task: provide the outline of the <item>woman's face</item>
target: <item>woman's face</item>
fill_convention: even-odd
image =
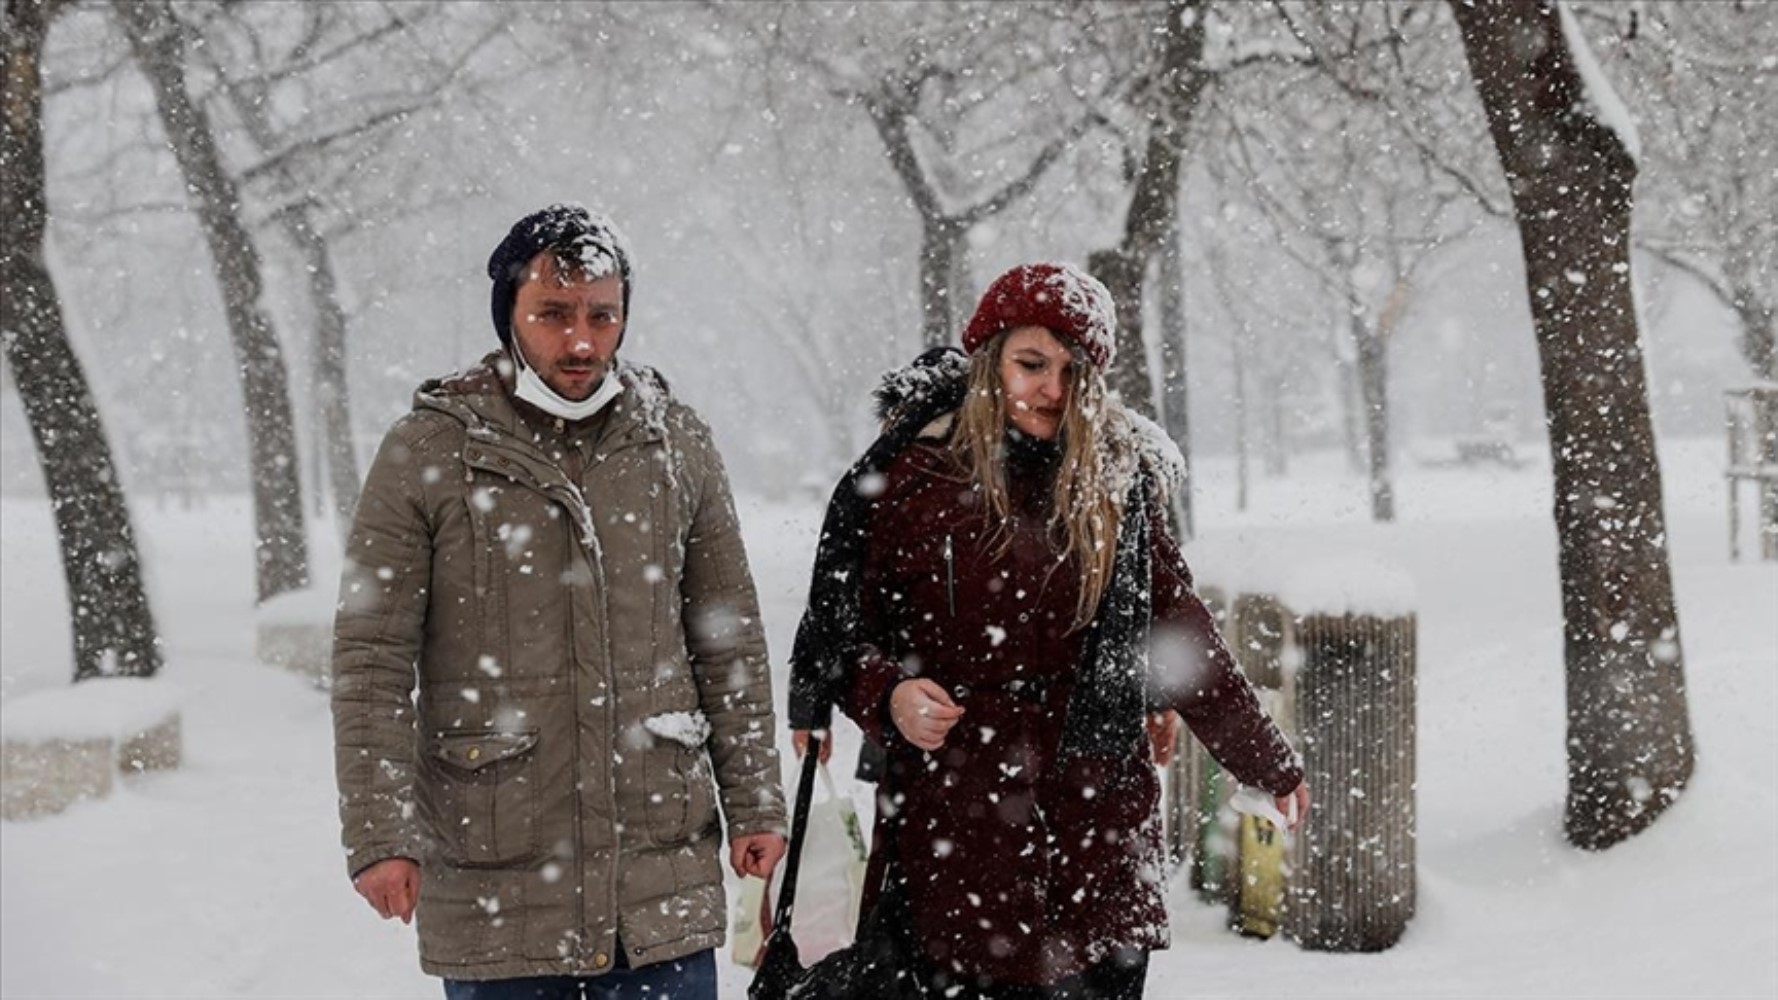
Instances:
[[[1068,347],[1045,327],[1033,325],[1015,328],[1008,333],[1001,352],[999,371],[1007,422],[1026,435],[1041,440],[1052,440],[1059,434],[1075,376],[1073,356]]]

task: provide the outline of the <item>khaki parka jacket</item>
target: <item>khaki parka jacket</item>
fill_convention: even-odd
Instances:
[[[389,857],[412,857],[422,868],[417,917],[422,968],[435,976],[473,980],[545,975],[596,975],[612,967],[620,942],[632,967],[722,945],[726,923],[718,800],[728,838],[786,829],[765,636],[725,473],[706,425],[648,369],[619,364],[623,389],[589,441],[570,424],[519,416],[493,354],[472,370],[421,386],[412,412],[393,425],[368,473],[352,530],[335,625],[332,699],[343,837],[351,874]]]

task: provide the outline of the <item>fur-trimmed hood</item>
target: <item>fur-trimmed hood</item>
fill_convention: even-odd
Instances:
[[[929,350],[908,364],[885,372],[872,394],[875,415],[885,428],[902,420],[924,416],[917,438],[938,437],[948,431],[950,418],[965,399],[970,367],[969,357],[955,348],[942,347]],[[1101,443],[1109,490],[1122,496],[1138,472],[1146,472],[1165,501],[1186,487],[1188,471],[1179,448],[1159,425],[1113,398],[1107,398],[1101,422]]]

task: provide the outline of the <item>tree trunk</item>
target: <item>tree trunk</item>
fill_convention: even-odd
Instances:
[[[345,342],[347,317],[340,300],[338,282],[328,242],[316,220],[316,205],[313,196],[297,201],[277,214],[283,230],[302,258],[308,276],[309,296],[315,315],[315,337],[312,346],[311,367],[318,438],[311,456],[316,490],[315,516],[321,516],[324,492],[330,499],[342,545],[348,533],[361,486],[352,434]],[[223,81],[223,89],[242,124],[264,155],[274,156],[281,141],[269,117],[269,96],[264,87],[250,87],[227,77],[220,62],[211,63]],[[299,187],[285,170],[286,187]]]
[[[141,565],[129,513],[97,405],[67,334],[59,297],[44,258],[47,210],[41,58],[50,23],[60,4],[43,0],[4,0],[4,107],[0,124],[0,273],[5,294],[0,297],[0,346],[12,371],[35,442],[55,518],[73,629],[74,681],[109,675],[151,677],[161,666],[161,647],[142,580]]]
[[[1111,386],[1127,405],[1151,418],[1157,416],[1143,333],[1142,310],[1147,264],[1158,255],[1177,214],[1180,170],[1186,141],[1202,94],[1211,79],[1203,65],[1205,41],[1204,0],[1168,0],[1164,25],[1166,41],[1154,88],[1161,94],[1160,106],[1156,108],[1126,218],[1122,240],[1116,248],[1096,251],[1089,256],[1088,270],[1109,288],[1117,307],[1119,364],[1110,375]]]
[[[1778,395],[1768,392],[1753,396],[1749,401],[1752,407],[1752,437],[1753,453],[1750,457],[1754,463],[1770,468],[1778,468]],[[1778,560],[1778,482],[1768,479],[1759,482],[1757,531],[1760,559],[1770,561]],[[1731,489],[1738,488],[1732,482]]]
[[[258,566],[257,595],[261,603],[279,594],[307,586],[307,553],[297,449],[285,361],[274,330],[260,303],[262,285],[258,255],[239,216],[240,198],[233,180],[223,168],[206,113],[186,92],[183,30],[165,0],[114,0],[113,8],[128,37],[137,62],[154,91],[158,113],[196,209],[222,291],[228,325],[241,377],[251,458]]]
[[[1455,1],[1450,4],[1513,197],[1538,342],[1553,463],[1566,653],[1568,740],[1568,793],[1564,822],[1568,840],[1585,849],[1606,849],[1647,827],[1680,795],[1695,767],[1680,636],[1666,546],[1662,493],[1631,285],[1630,228],[1635,161],[1616,132],[1588,110],[1588,95],[1563,31],[1560,11],[1535,0],[1477,6]]]
[[[1157,416],[1144,339],[1142,317],[1145,258],[1120,248],[1092,251],[1087,260],[1088,271],[1106,287],[1115,305],[1117,352],[1116,364],[1107,374],[1107,383],[1126,406],[1150,418]]]
[[[1778,383],[1778,309],[1774,308],[1773,296],[1778,293],[1763,286],[1745,262],[1728,265],[1732,305],[1740,323],[1742,334],[1740,346],[1755,378],[1765,383]],[[1763,560],[1778,561],[1778,482],[1767,481],[1760,484],[1758,504],[1759,553]],[[1755,402],[1755,462],[1778,467],[1778,405]]]
[[[1244,513],[1248,508],[1249,492],[1251,437],[1249,429],[1246,368],[1246,330],[1236,330],[1233,346],[1233,365],[1237,477],[1236,510]]]
[[[1750,287],[1737,287],[1735,291],[1736,311],[1742,327],[1741,349],[1756,378],[1770,382],[1778,382],[1778,313],[1770,303],[1764,301],[1760,292]]]
[[[1370,498],[1373,520],[1382,524],[1395,520],[1394,498],[1390,461],[1389,420],[1387,386],[1387,340],[1382,331],[1368,331],[1361,316],[1354,314],[1351,321],[1357,345],[1357,373],[1363,410]]]
[[[922,347],[929,348],[954,343],[960,332],[956,324],[956,281],[963,263],[960,259],[965,253],[963,242],[964,229],[948,216],[922,212],[922,243],[919,274],[921,289],[922,329]]]
[[[342,542],[349,531],[361,486],[351,423],[345,345],[347,318],[339,299],[337,280],[327,242],[314,225],[313,214],[304,207],[285,215],[285,230],[302,254],[309,279],[310,297],[317,315],[313,356],[315,402],[323,439],[324,461],[317,464],[324,469]]]
[[[1285,403],[1290,388],[1286,379],[1273,372],[1267,372],[1269,385],[1266,400],[1269,432],[1264,467],[1267,474],[1275,478],[1281,478],[1288,474],[1289,444],[1289,425]]]
[[[1393,487],[1391,429],[1392,416],[1388,388],[1388,352],[1409,299],[1410,285],[1400,276],[1399,264],[1396,268],[1398,277],[1389,297],[1378,314],[1374,328],[1368,328],[1354,315],[1354,331],[1357,336],[1359,374],[1364,402],[1373,520],[1383,524],[1395,521],[1395,500]]]
[[[1345,360],[1336,357],[1335,368],[1338,380],[1342,440],[1348,474],[1363,475],[1365,468],[1361,410],[1363,406],[1363,396],[1358,359]]]
[[[1756,378],[1764,382],[1778,383],[1778,310],[1774,310],[1769,297],[1771,293],[1752,287],[1752,280],[1739,280],[1733,284],[1735,309],[1742,328],[1741,349]],[[1761,483],[1759,494],[1758,525],[1760,557],[1764,560],[1778,560],[1778,481]],[[1755,460],[1761,464],[1778,467],[1778,408],[1770,404],[1755,403]]]
[[[1166,433],[1178,448],[1186,466],[1187,478],[1179,504],[1182,536],[1188,539],[1195,533],[1192,499],[1190,422],[1186,362],[1186,310],[1181,242],[1182,236],[1176,213],[1163,242],[1158,261],[1160,301],[1160,343],[1162,411]]]

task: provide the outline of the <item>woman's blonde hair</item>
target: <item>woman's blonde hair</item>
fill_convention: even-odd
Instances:
[[[1074,348],[1073,376],[1058,435],[1062,452],[1053,488],[1049,530],[1062,549],[1058,566],[1071,563],[1079,572],[1080,584],[1072,630],[1090,623],[1110,582],[1124,497],[1109,486],[1106,454],[1100,439],[1100,423],[1105,415],[1106,389],[1103,374]],[[1012,513],[1005,468],[1006,408],[999,368],[1008,332],[1002,331],[971,356],[967,392],[950,439],[949,450],[979,491],[1002,553],[1012,542],[1006,528]]]

